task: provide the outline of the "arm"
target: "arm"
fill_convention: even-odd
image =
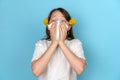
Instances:
[[[58,45],[58,43],[55,38],[55,25],[53,25],[53,26],[50,30],[51,41],[51,45],[50,46],[42,56],[38,59],[32,62],[32,66],[31,64],[32,70],[35,76],[38,76],[42,74],[46,69],[52,55],[56,49],[56,48]]]
[[[64,43],[60,42],[59,45],[63,52],[66,58],[70,64],[72,68],[76,71],[77,74],[81,74],[83,71],[86,64],[86,61],[83,59],[76,56]]]
[[[57,43],[52,43],[45,53],[38,59],[32,62],[32,66],[31,64],[32,70],[35,76],[38,76],[43,73],[46,69],[51,57],[55,50],[57,46]]]
[[[63,52],[66,58],[70,64],[73,69],[78,73],[76,74],[81,74],[83,71],[86,64],[86,61],[83,59],[76,56],[64,43],[65,39],[66,39],[67,31],[68,30],[72,27],[70,25],[69,28],[66,28],[65,25],[61,25],[60,30],[60,34],[61,32],[60,37],[59,45]]]

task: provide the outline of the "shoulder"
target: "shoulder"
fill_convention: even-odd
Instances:
[[[37,46],[41,46],[45,45],[48,41],[49,40],[39,40],[34,44]]]
[[[82,42],[78,39],[73,39],[69,41],[71,45],[72,44],[82,44]]]

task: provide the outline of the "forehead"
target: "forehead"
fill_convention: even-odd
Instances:
[[[63,17],[64,18],[63,14],[59,11],[54,11],[51,16],[51,18],[56,17]]]

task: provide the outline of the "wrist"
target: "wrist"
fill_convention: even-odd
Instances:
[[[59,44],[60,46],[65,44],[64,43],[63,41],[59,41]]]
[[[58,45],[58,43],[59,42],[55,41],[50,44],[52,45]]]

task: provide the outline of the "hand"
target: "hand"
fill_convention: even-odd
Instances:
[[[60,26],[60,38],[59,43],[64,43],[65,40],[67,35],[67,29],[65,23],[62,23]]]

